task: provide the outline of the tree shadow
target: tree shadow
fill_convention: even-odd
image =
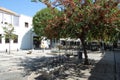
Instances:
[[[24,71],[27,73],[24,75],[29,75],[33,72],[39,76],[35,77],[35,80],[64,80],[69,78],[70,77],[80,77],[84,76],[84,73],[80,71],[82,70],[85,70],[90,68],[91,65],[83,65],[83,62],[79,60],[75,57],[71,57],[69,58],[64,55],[60,55],[62,56],[46,57],[42,57],[32,58],[28,58],[24,60],[23,59],[19,65],[24,67]],[[92,61],[94,62],[94,60],[89,60]]]
[[[21,64],[20,62],[19,66],[23,66],[27,76],[29,74],[32,72],[36,72],[40,70],[38,69],[42,69],[42,68],[47,66],[47,60],[51,59],[49,58],[51,57],[38,57],[36,58],[27,58],[21,61]]]
[[[101,60],[97,63],[95,65],[91,70],[90,73],[91,74],[89,78],[87,79],[90,80],[115,80],[114,77],[114,69],[115,71],[114,66],[114,53],[111,51],[105,51],[105,54],[103,55]]]

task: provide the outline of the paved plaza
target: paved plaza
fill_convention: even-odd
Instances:
[[[0,80],[45,80],[38,77],[40,75],[39,70],[41,64],[44,64],[43,60],[48,59],[45,57],[50,57],[55,55],[53,54],[52,54],[50,50],[45,50],[44,52],[41,50],[34,50],[31,54],[27,54],[30,52],[28,51],[17,51],[19,52],[14,51],[13,50],[11,54],[5,53],[0,52]],[[118,50],[114,50],[116,51],[106,51],[103,55],[102,53],[98,51],[92,52],[88,52],[89,59],[95,61],[95,64],[90,65],[88,66],[84,65],[83,67],[79,66],[78,68],[71,68],[64,71],[67,75],[68,76],[64,79],[52,79],[55,80],[120,80],[120,51]],[[74,69],[77,69],[77,71],[76,73]]]

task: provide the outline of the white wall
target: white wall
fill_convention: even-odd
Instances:
[[[11,41],[11,50],[24,49],[32,49],[32,43],[33,45],[32,36],[32,29],[31,31],[32,27],[32,18],[28,16],[22,15],[16,16],[20,19],[18,20],[19,19],[15,20],[13,19],[14,15],[10,15],[9,16],[3,13],[2,14],[4,15],[1,15],[0,14],[0,18],[1,16],[5,15],[4,16],[4,18],[7,18],[7,20],[6,19],[4,20],[3,18],[3,21],[5,21],[9,23],[13,23],[11,24],[15,23],[12,21],[18,21],[18,25],[13,25],[13,26],[15,30],[14,31],[15,34],[18,35],[18,43],[13,43],[13,41]],[[6,49],[9,50],[9,43],[5,43],[5,39],[3,36],[2,40],[2,43],[0,43],[0,51],[5,51]],[[0,34],[4,35],[2,34],[4,34],[4,32],[2,28],[3,25],[4,27],[3,23],[0,22]],[[29,26],[27,27],[25,27],[25,22],[27,22]]]
[[[16,31],[19,35],[19,49],[31,49],[32,47],[32,29],[31,31],[32,27],[32,18],[24,15],[20,15],[20,24],[19,22],[20,26],[18,27],[16,27]],[[29,23],[28,24],[28,27],[25,27],[25,22]]]

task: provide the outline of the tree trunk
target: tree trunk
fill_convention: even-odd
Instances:
[[[51,49],[53,46],[52,37],[50,40],[50,44],[49,48]]]
[[[83,48],[84,54],[85,59],[84,64],[87,65],[89,64],[88,59],[87,51],[86,48],[86,44],[84,39],[81,38],[80,37]]]
[[[11,54],[11,40],[10,38],[9,47],[9,54]]]

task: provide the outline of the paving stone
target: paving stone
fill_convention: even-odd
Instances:
[[[3,73],[0,73],[0,80],[27,80],[27,76],[26,78],[23,73],[19,72],[7,72]]]
[[[75,76],[73,71],[75,70],[71,69],[69,70],[71,71],[66,71],[66,74],[69,74],[73,72],[73,75],[67,76],[69,77],[63,80],[114,80],[115,78],[115,68],[114,57],[114,53],[110,51],[106,51],[106,53],[102,56],[101,57],[101,53],[97,53],[97,52],[92,53],[92,52],[88,54],[88,57],[91,59],[97,60],[98,62],[93,68],[92,70],[87,69],[82,71],[80,72],[82,72],[82,76]],[[12,54],[11,55],[5,54],[0,54],[0,80],[29,80],[27,79],[28,75],[26,76],[23,71],[24,67],[21,67],[17,64],[19,64],[21,60],[28,59],[30,58],[30,61],[32,57],[33,58],[44,56],[50,56],[45,54],[43,56],[41,52],[39,53],[41,54],[37,54],[40,52],[36,52],[38,53],[36,54],[29,55],[25,54],[26,52],[21,53],[22,52],[15,52],[13,53],[18,53],[20,54],[14,54],[16,55]],[[116,51],[115,53],[116,61],[117,65],[116,63],[116,80],[120,80],[120,55],[120,51]],[[31,80],[34,80],[34,78],[32,79],[31,77]],[[95,53],[97,54],[94,54]]]

